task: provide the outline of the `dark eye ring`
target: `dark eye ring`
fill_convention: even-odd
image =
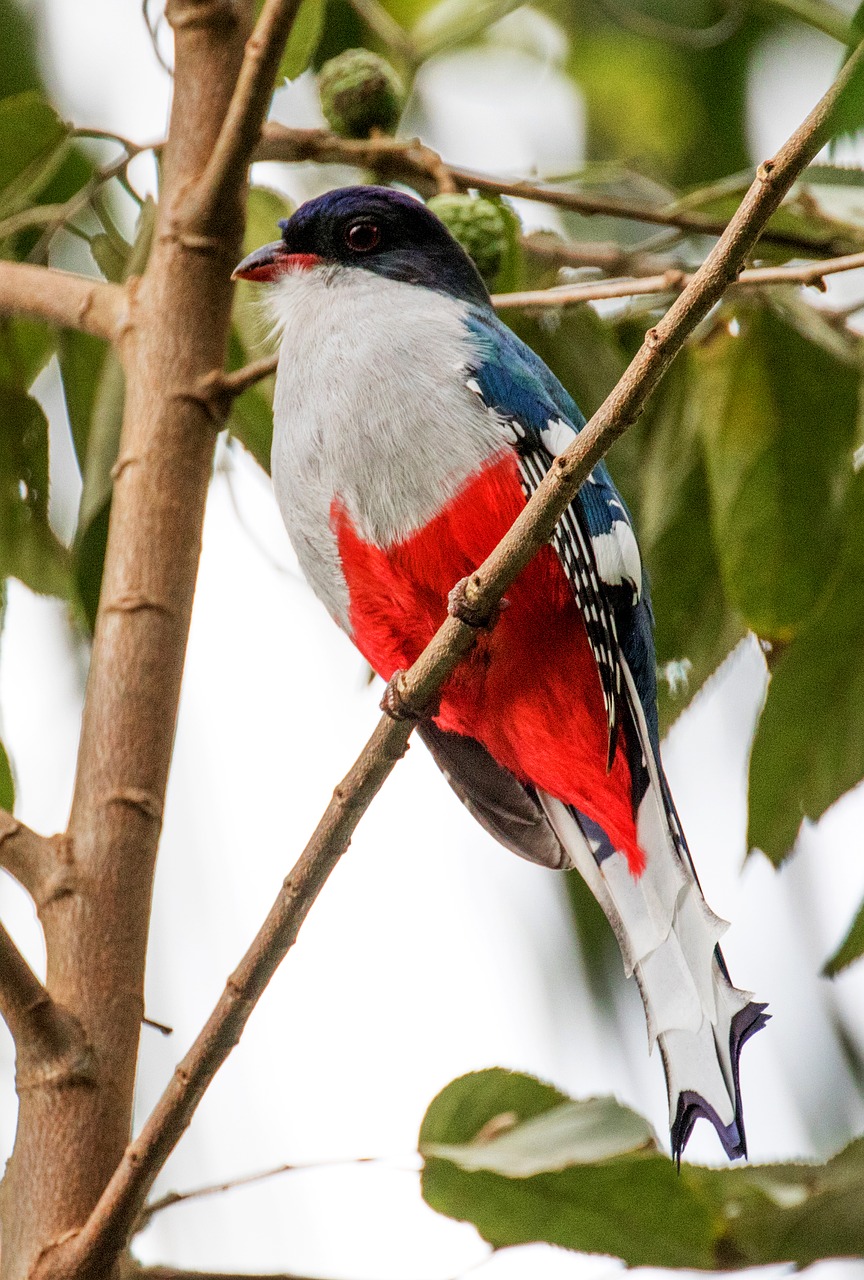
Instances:
[[[355,252],[362,253],[369,252],[377,247],[381,239],[381,228],[375,223],[366,221],[351,223],[345,230],[345,240],[348,247]]]

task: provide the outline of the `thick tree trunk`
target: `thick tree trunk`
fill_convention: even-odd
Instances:
[[[157,234],[146,276],[130,287],[128,326],[122,344],[127,394],[103,584],[86,699],[78,769],[66,851],[70,863],[61,883],[38,903],[47,943],[49,993],[79,1019],[94,1054],[92,1079],[61,1072],[49,1079],[19,1074],[20,1106],[15,1148],[4,1180],[1,1209],[3,1280],[22,1280],[45,1248],[84,1222],[124,1152],[130,1131],[153,876],[200,545],[201,527],[215,438],[208,403],[194,395],[199,378],[224,364],[231,298],[230,273],[239,253],[242,225],[239,181],[205,226],[189,226],[184,207],[189,186],[203,171],[225,116],[242,58],[250,6],[222,0],[181,0],[168,7],[176,42],[176,80]]]

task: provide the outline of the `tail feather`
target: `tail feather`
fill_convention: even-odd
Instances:
[[[632,716],[641,747],[647,783],[636,814],[637,837],[646,859],[644,870],[636,877],[599,825],[575,808],[539,792],[548,819],[574,867],[580,871],[607,916],[619,942],[627,974],[635,977],[645,1005],[650,1049],[659,1046],[667,1080],[673,1153],[678,1160],[699,1116],[711,1121],[729,1158],[747,1154],[739,1084],[739,1056],[744,1042],[767,1021],[766,1008],[732,985],[717,942],[728,926],[707,907],[658,761],[655,756],[631,673],[621,658]]]

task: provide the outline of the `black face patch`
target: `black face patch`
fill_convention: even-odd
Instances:
[[[280,222],[286,253],[315,255],[328,262],[349,267],[354,266],[399,281],[424,286],[478,305],[490,305],[489,293],[472,261],[440,220],[419,201],[403,193],[382,187],[359,186],[337,189],[302,205],[291,218]]]

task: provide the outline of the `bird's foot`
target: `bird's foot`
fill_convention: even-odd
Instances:
[[[404,670],[399,670],[394,672],[387,684],[380,705],[382,711],[395,720],[423,721],[434,717],[440,709],[440,697],[436,695],[434,699],[421,708],[415,707],[405,695],[403,688]]]
[[[504,597],[489,611],[483,610],[469,600],[467,590],[470,579],[464,578],[453,587],[448,596],[448,614],[476,630],[491,631],[497,623],[503,611],[509,607],[509,601]]]

